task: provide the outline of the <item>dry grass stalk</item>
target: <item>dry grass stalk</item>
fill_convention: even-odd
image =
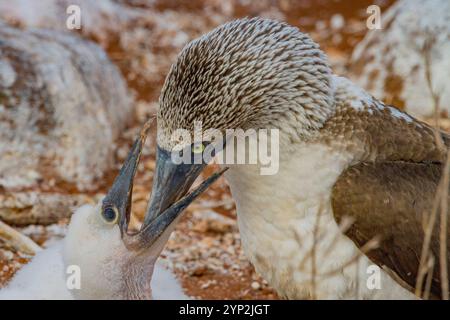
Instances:
[[[315,300],[317,298],[316,295],[316,275],[317,271],[316,260],[316,248],[318,241],[318,235],[320,228],[319,229],[320,222],[320,218],[324,211],[322,207],[323,206],[321,206],[318,211],[315,222],[313,233],[313,245],[311,249],[311,298]]]
[[[428,36],[427,40],[421,50],[424,59],[425,69],[425,76],[430,93],[432,97],[434,108],[435,129],[434,132],[436,143],[439,149],[446,154],[446,159],[443,168],[443,174],[437,190],[431,213],[425,223],[425,233],[416,284],[415,294],[421,298],[424,277],[427,275],[426,286],[424,294],[424,298],[428,298],[429,294],[434,267],[434,257],[429,256],[429,248],[438,210],[440,204],[440,230],[439,234],[440,248],[440,253],[439,257],[441,282],[442,298],[448,300],[449,296],[448,291],[447,252],[447,232],[448,200],[449,177],[450,161],[450,152],[446,147],[443,141],[439,127],[440,110],[439,106],[440,100],[440,95],[434,91],[432,82],[431,61],[431,49],[436,40],[434,36]]]
[[[424,294],[423,298],[426,300],[428,300],[430,296],[432,279],[433,277],[433,273],[435,262],[435,260],[433,256],[430,256],[428,260],[427,267],[427,278],[426,278]]]
[[[449,176],[450,164],[450,152],[447,152],[447,156],[446,163],[444,167],[443,180],[441,195],[441,204],[440,227],[440,233],[439,237],[440,247],[440,253],[439,257],[440,261],[441,289],[442,293],[442,299],[447,300],[449,299],[448,273],[447,264],[447,233],[448,201]]]
[[[345,263],[337,268],[318,275],[321,277],[331,277],[343,271],[341,270],[353,264],[358,262],[360,258],[364,256],[370,251],[375,249],[379,247],[380,241],[380,237],[376,236],[370,240],[365,243],[360,249],[357,255],[350,259]]]
[[[336,233],[329,247],[325,250],[324,255],[324,257],[328,256],[335,247],[338,242],[338,238],[343,234],[344,234],[348,231],[355,221],[355,219],[351,217],[347,216],[344,216],[341,221],[339,228],[340,233]]]
[[[419,297],[422,295],[423,281],[428,271],[427,262],[429,258],[429,251],[431,240],[431,238],[436,219],[439,206],[440,192],[443,188],[438,187],[436,195],[433,202],[431,213],[428,217],[428,220],[424,214],[425,221],[424,222],[424,238],[419,265],[417,278],[416,283],[415,295]],[[443,182],[441,180],[440,184]]]
[[[315,223],[313,231],[313,244],[310,250],[304,256],[299,264],[299,270],[305,270],[305,265],[309,260],[311,263],[311,277],[310,281],[311,289],[311,299],[316,299],[317,297],[316,291],[317,283],[317,262],[316,247],[318,243],[323,240],[324,234],[319,234],[320,217],[324,211],[321,206],[318,211],[318,215],[316,217]],[[336,245],[338,238],[341,234],[346,232],[351,226],[354,222],[354,219],[344,216],[339,226],[339,230],[340,232],[335,235],[330,245],[326,249],[324,253],[322,258],[326,258]],[[294,231],[294,236],[297,242],[301,247],[302,241],[300,235]],[[355,262],[358,262],[358,259],[353,259],[348,265]],[[347,267],[347,264],[343,265]]]
[[[335,247],[341,234],[345,234],[354,222],[354,219],[349,217],[344,217],[341,222],[339,226],[339,233],[336,233],[331,243],[325,251],[322,257],[323,258],[327,257]],[[305,265],[311,257],[314,245],[309,251],[302,259],[299,265],[299,267],[301,270],[305,268]],[[316,235],[315,243],[319,243],[324,239],[325,233],[320,234],[318,232]],[[295,237],[297,242],[301,245],[301,240],[300,235],[296,232],[294,232]]]
[[[414,288],[412,287],[405,281],[394,271],[385,265],[383,265],[382,268],[385,273],[386,273],[393,279],[402,286],[402,287],[411,292],[414,292]]]
[[[329,271],[322,273],[318,273],[316,270],[315,277],[316,280],[320,278],[322,279],[328,277],[332,277],[336,275],[341,273],[343,269],[348,267],[353,264],[357,264],[360,258],[370,251],[375,249],[378,248],[380,242],[380,238],[378,237],[374,237],[363,245],[359,251],[357,255],[356,255],[350,259],[345,263],[336,268]]]

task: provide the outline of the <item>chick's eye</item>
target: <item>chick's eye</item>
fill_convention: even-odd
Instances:
[[[203,152],[205,148],[204,144],[200,143],[198,143],[193,145],[192,152],[196,154],[201,153]]]
[[[118,218],[118,210],[114,207],[107,207],[103,209],[102,214],[103,219],[109,224],[113,224],[117,222]]]

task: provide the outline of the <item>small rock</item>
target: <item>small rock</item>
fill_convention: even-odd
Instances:
[[[218,284],[217,283],[217,281],[215,280],[209,280],[207,281],[201,285],[201,289],[206,289],[212,285]]]
[[[232,219],[225,217],[219,214],[214,211],[210,210],[211,211],[196,212],[195,215],[200,220],[194,225],[193,230],[200,232],[210,232],[220,234],[224,234],[232,231],[235,223]]]
[[[4,260],[9,261],[13,259],[14,258],[14,254],[11,251],[7,250],[1,250],[0,253],[0,260]]]
[[[204,233],[208,231],[208,222],[206,220],[202,220],[200,221],[194,225],[192,229],[195,231],[199,232]]]
[[[48,29],[9,27],[0,19],[0,84],[1,88],[0,101],[5,107],[0,118],[0,135],[2,159],[0,163],[0,183],[4,188],[15,190],[40,188],[43,180],[54,179],[71,185],[80,190],[95,190],[94,184],[113,166],[114,161],[112,143],[132,119],[132,99],[122,75],[100,47],[68,32],[59,32]],[[2,158],[7,154],[7,160]]]
[[[190,274],[193,276],[200,276],[205,275],[208,271],[208,270],[207,266],[203,265],[199,265],[201,266],[197,266],[195,269],[191,270]]]
[[[255,281],[251,283],[251,288],[254,290],[259,290],[261,287],[260,283],[256,281]]]
[[[333,30],[337,30],[342,28],[344,26],[345,22],[344,18],[342,15],[338,14],[334,14],[331,18],[330,23],[330,25]]]
[[[121,146],[116,152],[116,154],[119,160],[121,161],[125,160],[128,154],[129,150],[127,146]]]

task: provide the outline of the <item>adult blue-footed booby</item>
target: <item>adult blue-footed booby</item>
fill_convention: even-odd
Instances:
[[[158,155],[156,170],[163,179],[154,179],[153,195],[165,194],[151,200],[148,216],[149,220],[183,194],[201,170],[201,165],[177,167],[167,155],[180,141],[171,138],[178,128],[194,131],[194,121],[201,121],[203,130],[213,129],[279,129],[279,172],[274,175],[260,175],[260,165],[232,165],[225,175],[237,206],[238,223],[244,251],[259,273],[284,297],[295,299],[316,297],[320,299],[359,298],[368,299],[387,298],[412,299],[416,297],[409,289],[415,285],[424,235],[422,223],[425,214],[430,213],[446,154],[435,140],[433,128],[396,109],[377,100],[345,78],[334,75],[324,54],[309,36],[284,23],[259,18],[239,20],[222,25],[190,43],[182,50],[167,76],[160,98],[158,117]],[[438,224],[436,224],[429,248],[436,262],[431,284],[431,293],[440,296]],[[379,270],[379,285],[371,286],[368,282],[371,270]],[[339,223],[346,215],[355,221],[348,229]],[[376,241],[366,242],[378,236],[382,241],[377,249],[366,252]],[[447,148],[450,142],[449,135],[439,132]]]
[[[221,172],[214,174],[203,182],[189,194],[180,199],[153,219],[145,223],[137,233],[129,234],[128,227],[130,217],[133,182],[148,128],[147,124],[134,144],[127,158],[107,195],[95,206],[85,205],[78,209],[71,218],[66,237],[59,243],[38,253],[31,262],[22,268],[5,288],[0,290],[0,299],[148,299],[152,297],[162,299],[187,299],[181,288],[172,274],[156,262],[181,212],[202,192],[220,176]],[[74,277],[75,272],[79,272],[79,287]]]

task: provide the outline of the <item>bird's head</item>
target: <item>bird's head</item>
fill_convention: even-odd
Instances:
[[[74,214],[69,225],[64,250],[64,260],[66,267],[75,265],[80,272],[81,287],[70,290],[75,297],[84,299],[133,298],[151,298],[151,291],[150,284],[154,265],[167,240],[181,212],[202,192],[220,176],[222,172],[218,172],[207,179],[190,193],[179,199],[156,216],[152,220],[144,222],[140,230],[132,234],[128,229],[131,210],[133,182],[137,169],[149,124],[148,123],[134,144],[126,160],[108,193],[96,206],[86,205],[78,209]]]
[[[281,22],[258,18],[238,20],[222,25],[188,44],[178,56],[167,77],[160,98],[160,107],[158,113],[158,158],[153,190],[160,190],[153,193],[147,218],[150,219],[178,198],[183,195],[202,170],[205,164],[184,165],[175,165],[171,159],[171,151],[181,149],[195,157],[195,153],[199,152],[211,145],[215,137],[207,133],[213,129],[222,133],[223,137],[222,141],[227,141],[226,129],[256,130],[265,129],[279,129],[280,148],[289,146],[312,138],[323,125],[332,112],[331,72],[325,55],[311,38],[297,29]],[[200,123],[203,134],[201,143],[192,139],[196,129],[196,122]],[[188,130],[192,140],[180,139],[180,129]],[[217,150],[227,146],[226,143],[212,146]]]
[[[194,121],[201,121],[203,131],[212,128],[222,130],[239,128],[244,129],[277,128],[289,134],[292,141],[302,140],[311,135],[314,130],[320,128],[329,115],[332,96],[330,85],[331,71],[325,55],[311,38],[297,29],[284,23],[266,19],[255,18],[238,20],[222,25],[188,44],[178,56],[167,77],[160,98],[160,107],[158,115],[158,141],[161,147],[168,148],[173,146],[171,135],[179,128],[194,130]]]

